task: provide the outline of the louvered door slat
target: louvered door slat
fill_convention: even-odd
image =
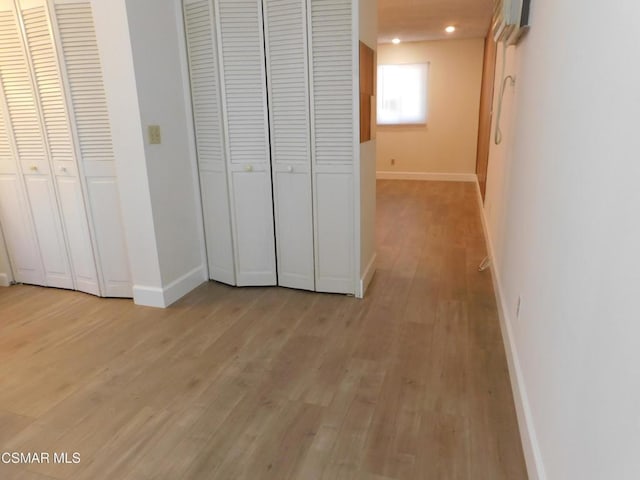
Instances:
[[[305,0],[263,0],[264,14],[267,74],[268,82],[270,127],[278,272],[278,283],[283,286],[311,290],[315,290],[310,130],[306,14]]]
[[[232,153],[230,160],[233,163],[268,163],[267,116],[265,98],[264,54],[261,47],[263,43],[260,5],[257,0],[218,0],[219,9],[222,59],[224,67],[223,72],[229,134],[228,142]],[[257,149],[245,149],[245,145],[257,145]]]
[[[42,133],[28,66],[24,54],[18,21],[14,12],[9,10],[0,11],[0,30],[2,34],[0,38],[0,79],[3,83],[9,118],[12,125],[18,157],[25,163],[42,162],[46,157]]]
[[[352,164],[353,160],[353,52],[352,27],[352,2],[348,0],[309,0],[311,10],[310,14],[312,51],[313,115],[315,139],[315,162],[319,164],[328,163]],[[342,131],[340,136],[335,134]]]
[[[82,3],[56,4],[55,9],[57,23],[65,64],[78,135],[78,141],[83,161],[89,157],[93,160],[114,161],[107,105],[91,7],[87,1]]]
[[[53,48],[53,39],[50,34],[45,7],[44,5],[23,10],[22,15],[25,28],[26,39],[30,54],[44,120],[44,127],[50,154],[53,161],[74,162],[71,134],[55,52]]]
[[[219,90],[215,25],[211,0],[199,0],[191,2],[185,2],[184,13],[191,85],[192,101],[201,188],[209,272],[211,279],[235,285],[234,261],[226,167]]]
[[[222,85],[223,110],[227,139],[226,148],[230,190],[236,276],[238,285],[276,285],[275,244],[274,237],[270,155],[269,151],[263,28],[261,0],[216,0],[216,25],[219,43],[218,47]]]

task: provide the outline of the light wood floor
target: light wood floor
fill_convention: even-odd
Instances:
[[[385,181],[378,183],[378,271],[365,300],[275,288],[236,289],[213,283],[206,284],[166,311],[134,306],[131,301],[98,299],[85,294],[24,286],[0,289],[0,452],[80,452],[82,461],[76,465],[33,464],[28,466],[0,465],[0,479],[231,479],[365,480],[422,479],[520,480],[526,476],[489,272],[477,273],[477,267],[485,254],[474,184]]]

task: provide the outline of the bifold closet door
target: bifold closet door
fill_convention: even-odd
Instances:
[[[263,0],[268,89],[275,225],[277,252],[278,284],[283,286],[311,290],[315,290],[310,128],[307,41],[307,21],[305,0]]]
[[[18,0],[25,36],[25,43],[41,114],[45,144],[60,207],[71,265],[75,289],[96,295],[101,295],[97,271],[80,174],[72,139],[71,129],[54,42],[46,0]]]
[[[316,263],[316,287],[318,291],[354,294],[356,279],[354,261],[355,244],[354,233],[354,154],[356,141],[354,125],[356,118],[354,114],[354,54],[357,44],[353,37],[353,0],[307,0],[309,28],[311,95],[311,126],[313,167],[315,247]]]
[[[201,190],[209,272],[210,279],[233,285],[236,285],[227,178],[225,147],[221,110],[219,76],[217,61],[217,41],[213,5],[211,0],[186,0],[183,5],[191,86],[192,102]]]
[[[5,122],[12,134],[16,161],[15,165],[17,176],[21,176],[29,209],[30,222],[33,224],[44,272],[44,283],[33,282],[50,286],[72,289],[74,285],[55,188],[53,181],[37,98],[33,88],[31,75],[21,34],[18,16],[12,1],[2,0],[0,4],[0,12],[2,16],[2,31],[5,38],[0,48],[2,52],[0,60],[0,79],[3,89],[6,115]],[[19,243],[18,236],[12,233],[6,233],[12,258],[22,255],[20,247],[15,244],[14,237]],[[7,221],[6,229],[22,220],[15,218]],[[6,216],[11,216],[12,212],[6,212],[11,204],[2,206]],[[24,209],[20,212],[20,217],[24,217],[28,210]],[[17,275],[20,282],[20,268],[16,267]],[[29,231],[29,225],[25,225],[22,230]]]
[[[226,135],[226,154],[235,260],[236,281],[239,286],[277,284],[269,143],[262,9],[261,0],[215,0],[223,113]]]
[[[7,249],[16,281],[37,285],[46,285],[38,244],[31,218],[28,202],[25,195],[21,175],[11,140],[12,136],[6,121],[7,113],[5,108],[2,82],[0,82],[0,219]],[[10,44],[5,26],[7,22],[6,12],[0,12],[0,63],[3,63],[5,51]]]
[[[17,282],[67,288],[105,296],[130,297],[132,290],[117,189],[109,123],[90,3],[71,0],[0,0],[0,100],[3,124],[0,128],[0,180],[3,186],[0,196],[0,218]]]
[[[90,223],[97,267],[101,282],[103,297],[132,297],[132,284],[118,189],[114,152],[102,70],[95,30],[91,2],[84,0],[53,0],[54,8],[50,11],[53,30],[59,50],[63,90],[62,94],[66,97],[73,141],[79,173],[82,177],[86,201],[86,217]],[[58,169],[58,183],[63,185],[70,181],[70,171],[64,172]],[[70,198],[71,190],[68,184],[60,191],[66,190]],[[74,187],[73,193],[80,194],[80,190]]]

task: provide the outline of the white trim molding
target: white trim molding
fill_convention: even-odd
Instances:
[[[499,272],[495,265],[495,254],[491,237],[489,233],[488,222],[485,213],[479,184],[476,182],[478,202],[490,265],[490,269],[504,345],[507,359],[510,379],[514,400],[519,428],[528,473],[530,480],[546,480],[546,475],[540,449],[535,430],[532,413],[520,364],[516,345],[511,327],[512,323],[505,300]]]
[[[210,278],[208,259],[207,254],[204,221],[204,211],[202,203],[202,198],[198,162],[193,108],[192,103],[186,35],[184,19],[183,2],[179,1],[175,1],[175,8],[179,47],[179,59],[181,67],[181,76],[183,88],[184,104],[186,109],[187,119],[186,126],[190,140],[188,143],[194,189],[194,199],[197,212],[197,224],[201,258],[205,265],[206,279]]]
[[[5,273],[0,273],[0,287],[9,287],[10,285],[11,284],[9,275]]]
[[[134,302],[138,305],[160,308],[166,308],[184,296],[203,283],[207,281],[207,266],[201,265],[175,280],[163,288],[134,285],[133,290]]]
[[[362,277],[359,282],[358,289],[356,296],[358,298],[363,298],[370,283],[375,273],[376,269],[376,263],[377,255],[378,254],[374,253],[366,268]]]
[[[460,182],[477,182],[477,177],[475,173],[451,173],[429,172],[406,172],[384,171],[376,171],[376,179],[397,180],[447,181]]]

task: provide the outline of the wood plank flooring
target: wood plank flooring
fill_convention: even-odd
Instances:
[[[104,300],[80,293],[26,286],[0,289],[0,452],[80,452],[80,464],[0,464],[0,480],[102,479],[129,480],[166,479],[436,480],[453,479],[520,480],[526,477],[490,275],[476,270],[485,253],[474,184],[427,182],[380,181],[378,185],[378,269],[365,300],[275,288],[233,288],[209,282],[167,310],[139,307],[127,300]]]

